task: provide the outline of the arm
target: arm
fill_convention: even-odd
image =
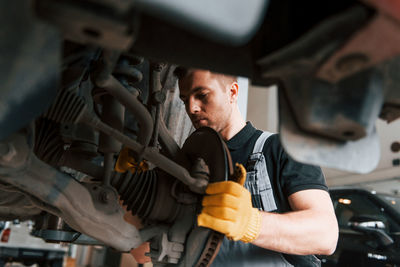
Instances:
[[[335,251],[338,235],[338,227],[331,199],[329,195],[326,191],[313,189],[296,192],[288,197],[288,199],[293,211],[288,213],[280,214],[265,212],[261,212],[261,227],[258,237],[251,243],[264,248],[289,254],[307,255],[308,254],[331,254]]]
[[[302,255],[313,254],[332,254],[336,246],[338,235],[338,227],[330,196],[326,191],[318,189],[308,189],[291,194],[288,199],[293,211],[281,214],[260,211],[252,206],[250,192],[242,186],[245,176],[245,169],[240,165],[242,176],[241,183],[230,181],[218,182],[209,184],[206,190],[206,195],[202,200],[203,209],[198,218],[198,225],[210,228],[225,234],[228,238],[245,242],[251,242],[255,245],[268,249],[285,253]]]

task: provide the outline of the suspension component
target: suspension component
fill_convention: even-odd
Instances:
[[[34,152],[38,158],[52,166],[56,166],[62,157],[64,150],[64,143],[61,137],[60,132],[60,128],[59,124],[45,118],[41,118],[36,121],[35,129],[36,127],[35,141],[34,148]]]
[[[127,210],[132,212],[133,215],[137,215],[144,220],[152,220],[166,222],[172,222],[176,217],[180,209],[180,206],[172,196],[170,192],[173,181],[169,176],[158,178],[161,174],[154,170],[150,170],[141,172],[143,171],[128,172],[121,174],[120,173],[116,174],[112,180],[112,184],[117,190],[124,205],[126,205]]]

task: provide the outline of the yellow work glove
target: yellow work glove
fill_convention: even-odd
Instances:
[[[236,178],[238,182],[230,181],[217,182],[209,184],[206,190],[206,195],[203,199],[202,203],[203,209],[197,220],[199,226],[207,227],[224,234],[229,238],[236,241],[240,240],[247,243],[255,240],[259,234],[261,226],[261,214],[259,210],[252,207],[251,196],[250,192],[243,187],[246,176],[246,171],[242,164],[236,164]]]
[[[137,162],[134,157],[131,156],[128,148],[124,147],[120,152],[119,156],[115,165],[115,170],[118,172],[123,173],[129,170],[133,173],[137,171],[144,171],[148,170],[148,166],[146,162],[145,161]]]

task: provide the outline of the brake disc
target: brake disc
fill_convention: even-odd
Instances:
[[[192,164],[200,158],[204,160],[208,168],[209,174],[209,182],[228,181],[233,174],[233,166],[230,154],[227,146],[219,133],[208,127],[201,127],[189,136],[182,147],[182,153],[188,162]],[[193,229],[190,233],[185,246],[186,252],[183,258],[180,262],[179,266],[192,266],[201,267],[210,266],[218,252],[223,239],[224,235],[215,231],[195,225]],[[199,204],[198,212],[202,208]]]

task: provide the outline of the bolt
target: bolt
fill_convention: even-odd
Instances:
[[[369,62],[369,60],[368,56],[362,53],[353,53],[345,55],[336,61],[336,69],[341,72],[347,73],[351,73],[362,68],[364,66]]]
[[[99,197],[100,201],[104,203],[105,204],[106,204],[115,199],[116,199],[116,197],[113,191],[111,190],[102,190],[99,195]]]
[[[102,191],[99,196],[100,196],[100,201],[106,204],[107,203],[109,202],[111,198],[108,192],[106,191]]]
[[[164,68],[166,64],[164,63],[159,62],[157,63],[152,63],[152,67],[154,68],[154,71],[159,72],[161,72],[163,68]]]
[[[158,91],[153,94],[153,98],[156,103],[162,103],[166,100],[166,96],[165,93],[162,92],[162,91]]]

